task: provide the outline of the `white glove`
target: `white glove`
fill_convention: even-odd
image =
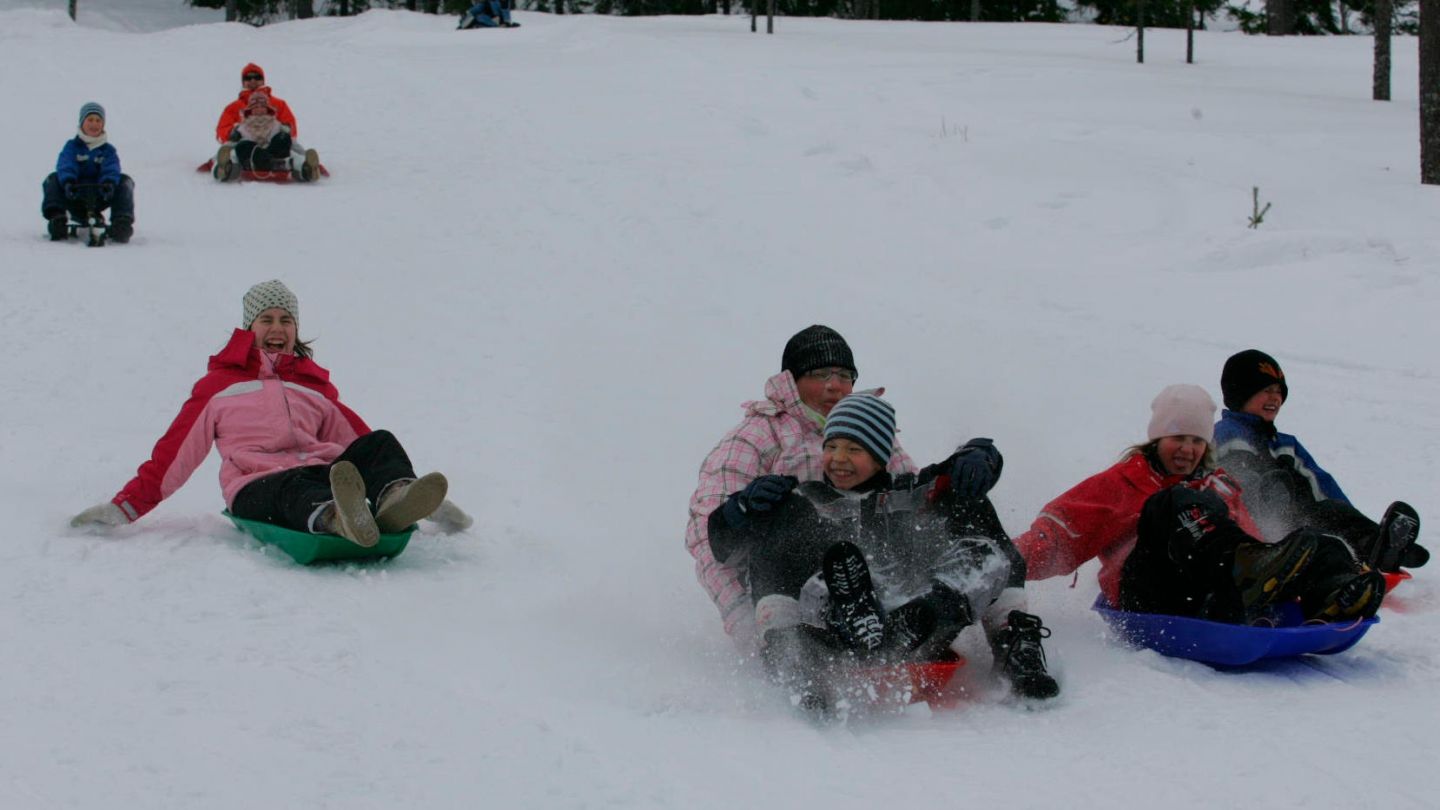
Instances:
[[[126,525],[130,522],[123,510],[112,502],[106,502],[89,508],[74,516],[70,521],[70,527],[81,528],[85,527],[94,528],[113,527]]]
[[[474,522],[472,517],[467,514],[459,507],[450,500],[445,500],[428,519],[438,525],[443,533],[452,534],[468,529]]]

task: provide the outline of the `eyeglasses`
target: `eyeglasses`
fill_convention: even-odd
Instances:
[[[827,369],[817,369],[806,372],[802,376],[805,378],[818,381],[827,382],[836,378],[845,383],[854,383],[858,378],[858,374],[848,369],[834,368]]]
[[[264,76],[260,74],[246,74],[241,78],[245,81],[264,81]]]

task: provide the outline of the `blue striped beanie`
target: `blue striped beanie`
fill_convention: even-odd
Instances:
[[[861,443],[882,465],[888,465],[893,448],[896,430],[895,410],[888,402],[872,394],[861,393],[850,395],[840,400],[827,416],[822,438],[827,441],[833,438],[846,438]]]
[[[84,104],[80,109],[77,125],[82,124],[87,116],[91,114],[97,114],[103,121],[107,118],[103,106],[96,102],[91,101]]]

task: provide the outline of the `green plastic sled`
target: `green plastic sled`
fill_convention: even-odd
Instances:
[[[242,531],[260,541],[278,547],[299,564],[306,565],[333,561],[362,560],[396,557],[404,551],[416,527],[411,527],[402,532],[381,535],[378,543],[372,547],[362,547],[336,535],[320,535],[297,531],[263,522],[238,518],[226,510],[222,513]]]

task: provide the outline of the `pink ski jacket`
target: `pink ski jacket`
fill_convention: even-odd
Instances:
[[[1136,453],[1066,491],[1044,507],[1029,530],[1013,539],[1027,565],[1027,581],[1071,574],[1083,564],[1098,556],[1102,560],[1098,577],[1101,589],[1111,604],[1118,604],[1121,568],[1138,540],[1139,517],[1146,499],[1159,491],[1180,484],[1199,490],[1213,490],[1229,506],[1231,517],[1243,531],[1259,539],[1259,532],[1240,498],[1241,489],[1224,471],[1218,469],[1195,479],[1158,473],[1143,454]]]
[[[209,453],[212,444],[218,446],[222,461],[220,483],[227,508],[244,485],[266,475],[300,466],[329,464],[355,439],[371,431],[358,415],[339,402],[337,389],[329,382],[329,372],[311,360],[291,355],[267,355],[255,347],[253,332],[236,328],[225,348],[209,360],[208,373],[195,384],[190,397],[136,475],[112,500],[133,521],[146,514],[181,487]]]
[[[783,370],[765,382],[765,399],[743,403],[745,415],[741,423],[724,436],[701,464],[698,485],[690,502],[685,545],[696,561],[696,576],[719,609],[727,634],[747,640],[754,634],[753,606],[739,574],[743,561],[733,559],[723,564],[715,561],[708,540],[707,518],[729,495],[740,490],[757,477],[768,474],[793,475],[803,482],[822,480],[822,428],[803,406],[792,374]],[[887,469],[891,472],[915,472],[916,466],[897,441]]]

